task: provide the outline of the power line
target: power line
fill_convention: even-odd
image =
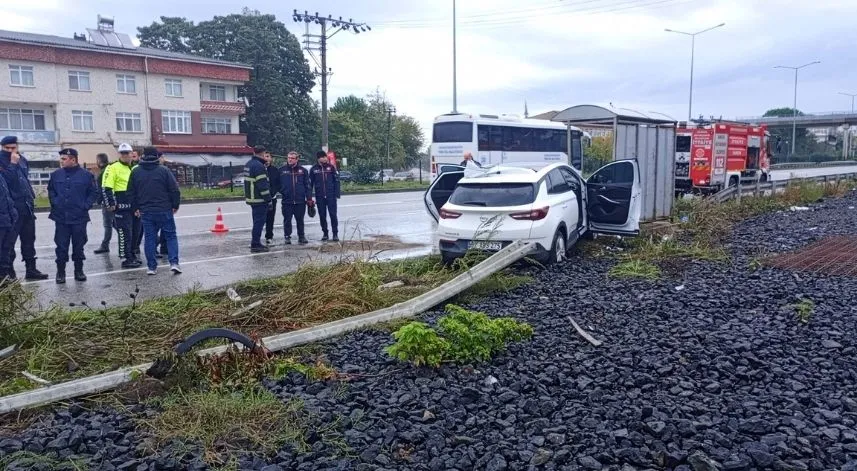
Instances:
[[[495,16],[501,16],[538,11],[543,11],[557,9],[562,9],[579,4],[587,4],[604,0],[587,0],[565,1],[560,4],[556,4],[556,0],[553,0],[550,5],[546,4],[540,7],[536,7],[520,8],[504,10],[497,10],[484,12],[479,14],[467,15],[461,17],[462,20],[466,20],[480,18]],[[432,18],[401,20],[377,21],[372,23],[378,25],[403,24],[414,23],[418,24],[441,23],[446,23],[449,19],[445,17],[439,17],[437,18]]]
[[[534,19],[549,16],[580,15],[586,15],[625,11],[636,9],[654,9],[694,2],[695,0],[625,0],[614,3],[556,12],[539,13],[520,16],[514,19],[503,18],[482,20],[464,21],[461,24],[472,29],[482,29],[494,27],[519,24],[525,20]],[[383,27],[401,29],[420,29],[437,27],[441,25],[430,23],[423,24],[389,25]],[[667,2],[679,2],[671,4]]]

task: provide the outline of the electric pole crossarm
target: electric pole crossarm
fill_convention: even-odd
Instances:
[[[331,14],[327,17],[321,16],[316,11],[313,15],[306,11],[300,13],[295,9],[293,13],[293,20],[297,23],[305,23],[307,30],[305,36],[304,47],[320,69],[318,73],[321,79],[322,127],[322,149],[327,152],[329,148],[328,129],[328,118],[327,97],[329,77],[333,72],[327,66],[327,41],[342,30],[348,30],[357,34],[364,32],[371,31],[371,27],[364,23],[355,22],[350,17],[347,21],[340,17],[335,20]],[[321,35],[309,35],[309,23],[319,24],[321,28]],[[317,50],[320,54],[318,60],[312,52]],[[318,43],[313,42],[309,38],[319,38]]]

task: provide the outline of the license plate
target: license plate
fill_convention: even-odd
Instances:
[[[502,242],[478,241],[471,241],[467,244],[469,249],[485,250],[494,251],[498,251],[502,249]]]

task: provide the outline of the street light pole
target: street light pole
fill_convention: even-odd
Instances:
[[[389,161],[390,157],[390,142],[392,122],[392,116],[396,110],[394,106],[390,106],[386,109],[388,116],[388,125],[386,143],[386,157],[381,167],[381,170],[380,174],[382,187],[385,176],[384,168]]]
[[[453,109],[452,113],[457,113],[457,62],[456,51],[457,47],[456,42],[456,2],[457,1],[453,0]]]
[[[669,29],[665,29],[666,32],[671,32],[686,35],[692,38],[691,56],[690,77],[689,95],[688,114],[688,126],[692,118],[693,79],[694,67],[695,43],[695,37],[700,34],[721,27],[725,25],[724,23],[693,33],[686,32]]]
[[[789,66],[775,66],[774,68],[792,69],[795,73],[794,84],[794,92],[793,115],[793,122],[792,145],[791,153],[792,157],[795,153],[796,145],[796,127],[797,109],[796,105],[797,95],[797,87],[798,71],[803,68],[816,64],[820,64],[820,61],[814,61],[797,67]]]
[[[851,136],[850,126],[846,125],[845,140],[844,144],[845,150],[845,156],[846,160],[850,158],[851,148]],[[841,95],[847,96],[851,97],[851,114],[854,115],[855,98],[857,94],[853,94],[841,92],[837,92]]]

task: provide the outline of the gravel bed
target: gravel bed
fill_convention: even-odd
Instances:
[[[274,457],[241,457],[240,469],[289,470],[341,469],[368,470],[481,470],[558,469],[605,470],[665,469],[676,470],[857,470],[857,309],[854,302],[857,280],[770,269],[748,270],[748,262],[760,254],[794,249],[828,235],[857,234],[857,195],[819,203],[807,211],[787,211],[762,216],[738,225],[729,243],[736,260],[732,263],[691,262],[675,277],[655,282],[607,279],[612,260],[579,258],[538,273],[536,283],[468,307],[499,316],[512,316],[531,323],[536,331],[531,342],[515,344],[488,364],[432,370],[413,368],[391,360],[381,349],[392,341],[390,334],[366,329],[323,344],[326,357],[339,371],[357,375],[349,384],[308,382],[298,374],[264,384],[284,400],[301,399],[318,425],[333,426],[346,449],[320,436],[307,437],[312,451],[299,454],[287,446]],[[74,407],[60,410],[11,437],[0,440],[0,456],[22,449],[82,459],[92,469],[206,469],[196,451],[166,449],[155,456],[141,456],[143,433],[135,431],[127,416],[113,411],[87,412]],[[793,305],[802,297],[814,301],[814,310],[807,325],[798,320]],[[592,347],[573,330],[568,315],[605,344]],[[423,316],[432,322],[438,312]]]

